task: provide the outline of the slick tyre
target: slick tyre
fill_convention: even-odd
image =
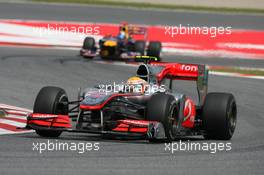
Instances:
[[[39,92],[36,98],[34,105],[33,111],[34,113],[51,114],[58,114],[67,115],[68,113],[68,98],[66,92],[62,89],[58,87],[55,87],[50,86],[46,87],[43,87]],[[61,135],[62,131],[58,131],[40,130],[36,130],[37,134],[43,137],[58,137]]]
[[[147,51],[147,55],[149,56],[153,56],[159,59],[157,60],[160,61],[160,57],[161,49],[162,47],[161,42],[157,41],[153,41],[149,43]]]
[[[175,100],[173,96],[162,93],[153,94],[147,104],[147,120],[152,121],[156,121],[162,123],[165,131],[166,140],[164,141],[170,142],[172,141],[177,137],[173,128],[175,121],[177,121],[177,105]],[[148,141],[152,142],[157,142],[160,140],[154,139],[153,138]]]
[[[95,39],[91,37],[86,37],[84,40],[82,48],[85,50],[93,51],[96,50],[95,43]],[[82,54],[83,58],[87,58],[91,59],[95,57],[93,56],[88,56],[83,54],[84,51],[82,50],[81,49],[80,54],[81,56]]]
[[[233,95],[228,93],[209,93],[206,97],[204,105],[202,111],[202,126],[205,132],[204,135],[205,140],[206,139],[221,140],[230,140],[232,137],[234,133],[236,125],[237,115],[237,108],[235,99]]]
[[[94,49],[95,45],[95,39],[91,37],[87,37],[84,39],[83,46],[82,48],[85,49],[90,50]]]
[[[145,41],[141,40],[139,40],[135,42],[135,52],[140,53],[140,54],[142,57],[145,53],[145,44],[146,46]]]

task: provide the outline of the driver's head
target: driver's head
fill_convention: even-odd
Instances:
[[[126,39],[126,35],[125,32],[121,31],[118,36],[118,39],[122,40]]]
[[[127,23],[124,23],[120,26],[119,31],[119,39],[127,39],[129,36],[128,27]]]
[[[142,93],[142,94],[146,92],[144,91],[146,91],[148,87],[146,86],[148,85],[147,81],[144,80],[136,76],[134,76],[132,77],[127,80],[127,84],[129,91],[129,92],[138,93]]]

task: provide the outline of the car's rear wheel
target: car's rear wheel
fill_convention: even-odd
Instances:
[[[39,92],[36,98],[34,105],[33,111],[34,113],[51,114],[58,114],[67,115],[68,113],[68,98],[66,92],[62,89],[58,87],[55,87],[49,86],[47,87],[43,87]],[[37,134],[43,137],[58,137],[61,135],[62,131],[42,130],[36,130]]]
[[[176,135],[174,127],[178,119],[178,115],[177,106],[176,102],[173,96],[162,93],[153,94],[147,104],[147,120],[152,121],[156,121],[162,123],[165,131],[166,141],[170,142],[174,140],[176,137]],[[148,140],[151,142],[155,142],[159,140],[152,138]]]
[[[160,60],[161,47],[162,48],[161,42],[157,41],[153,41],[149,43],[147,51],[147,55],[149,56],[153,56],[157,58],[158,58],[159,62]]]
[[[232,137],[234,133],[236,125],[237,115],[237,108],[235,99],[233,95],[229,93],[209,93],[206,97],[202,112],[202,126],[205,132],[204,134],[204,138],[207,139],[226,140],[230,140]]]
[[[135,52],[140,53],[140,54],[142,57],[145,53],[145,44],[146,46],[145,41],[141,40],[137,40],[135,43]]]
[[[115,46],[116,47],[108,46],[103,46],[101,49],[100,53],[100,57],[103,59],[111,60],[119,58],[118,48]]]

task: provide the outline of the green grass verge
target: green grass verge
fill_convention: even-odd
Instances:
[[[95,0],[32,0],[30,1],[39,2],[48,2],[71,3],[80,3],[85,4],[102,5],[106,5],[124,7],[146,8],[164,9],[175,10],[181,9],[182,10],[200,11],[215,12],[226,12],[245,13],[264,13],[264,9],[253,9],[233,8],[224,8],[218,7],[220,8],[210,7],[203,7],[191,6],[177,5],[161,4],[138,2],[125,2],[119,1]]]
[[[221,69],[219,68],[210,68],[210,71],[217,72],[233,73],[247,74],[251,75],[260,76],[264,76],[264,70],[250,69],[234,68],[229,67]]]

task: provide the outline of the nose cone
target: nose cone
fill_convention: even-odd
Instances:
[[[104,46],[113,47],[117,45],[117,43],[118,42],[109,40],[104,42]]]

